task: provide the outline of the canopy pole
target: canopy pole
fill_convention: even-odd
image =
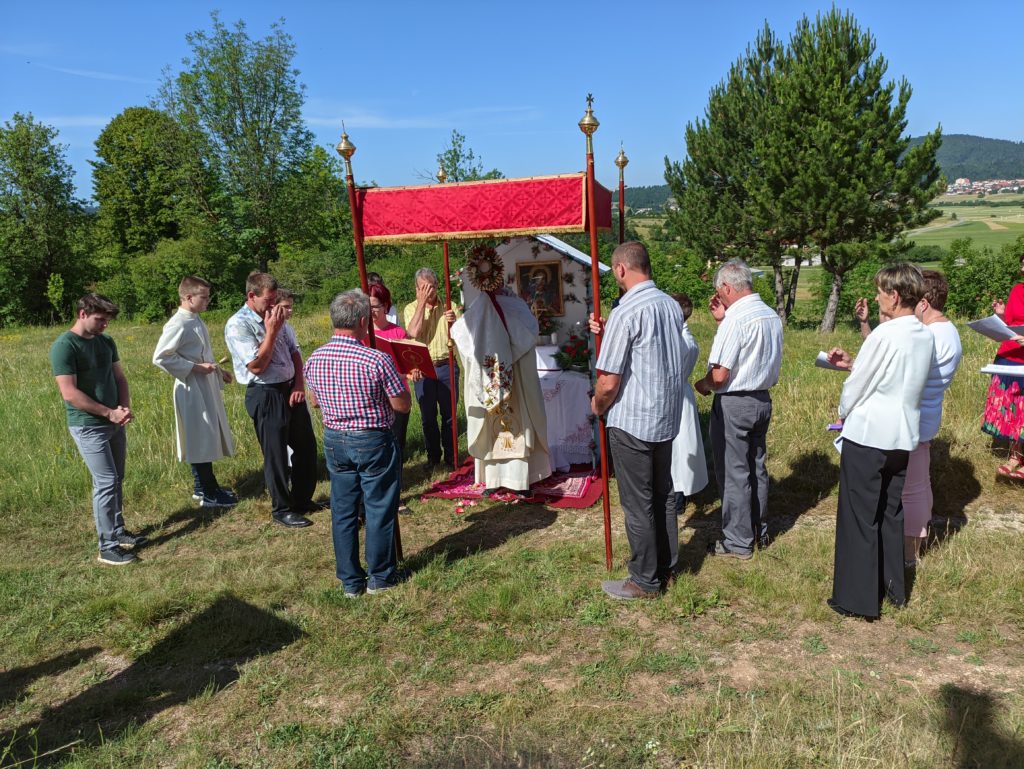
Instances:
[[[624,225],[625,196],[624,173],[624,169],[628,164],[629,161],[620,143],[620,152],[614,161],[619,170],[619,203],[618,207],[619,223],[619,244],[623,243],[625,238]]]
[[[593,97],[588,93],[586,114],[579,122],[580,129],[586,136],[586,176],[587,224],[590,237],[593,309],[593,317],[601,324],[599,252],[596,213],[595,189],[596,183],[592,137],[600,124],[592,112]],[[606,565],[608,572],[612,569],[611,521],[609,495],[609,478],[607,452],[607,437],[604,421],[599,419],[597,425],[600,456]],[[600,354],[602,333],[595,335],[595,360]]]
[[[451,337],[452,322],[448,322],[448,328],[447,351],[448,349],[450,404],[452,420],[453,469],[457,470],[460,466],[459,458],[458,441],[457,398],[456,388],[454,344]],[[446,300],[446,311],[452,311],[449,252],[449,245],[447,239],[443,243],[443,266]],[[446,183],[447,175],[442,165],[438,165],[437,180],[442,184]]]
[[[348,197],[353,228],[353,237],[361,286],[363,293],[368,295],[369,291],[363,244],[363,232],[361,212],[357,208],[357,199],[352,168],[351,159],[356,150],[355,145],[351,143],[343,125],[341,140],[335,149],[344,159]],[[394,537],[397,560],[402,561],[404,557],[400,529],[399,517],[396,511],[394,522]],[[376,340],[372,319],[368,323],[369,345],[376,350]]]

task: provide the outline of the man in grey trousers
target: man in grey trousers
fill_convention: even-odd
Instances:
[[[71,329],[57,338],[50,349],[51,367],[65,405],[69,430],[91,474],[93,483],[92,503],[99,544],[99,562],[108,565],[126,565],[138,560],[132,550],[145,543],[145,538],[125,529],[122,510],[122,490],[126,453],[125,426],[133,420],[128,383],[120,363],[116,344],[104,331],[108,324],[118,313],[118,307],[106,297],[96,294],[87,294],[77,303],[77,318]]]
[[[711,546],[712,555],[751,559],[755,543],[764,548],[768,543],[767,516],[768,476],[766,465],[766,437],[773,410],[769,389],[777,383],[782,362],[782,326],[780,317],[753,291],[751,269],[739,259],[726,262],[714,275],[715,292],[709,303],[709,309],[719,325],[709,356],[709,373],[695,384],[695,389],[704,396],[714,393],[709,429],[713,452],[716,478],[722,501],[722,538]]]
[[[598,377],[592,402],[593,413],[606,417],[609,444],[616,470],[620,503],[624,511],[626,531],[631,550],[628,579],[602,582],[602,589],[611,597],[624,600],[657,597],[669,581],[672,557],[668,525],[676,525],[676,517],[666,514],[674,502],[671,472],[672,442],[679,430],[683,405],[684,348],[682,340],[683,318],[679,303],[657,288],[652,280],[649,256],[643,244],[634,241],[621,244],[613,253],[611,267],[618,285],[626,291],[608,319],[597,364]],[[591,330],[600,330],[592,320]]]

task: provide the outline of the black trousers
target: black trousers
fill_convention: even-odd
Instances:
[[[677,515],[668,516],[669,511],[675,512],[671,473],[672,441],[656,442],[643,441],[618,428],[609,428],[607,432],[611,451],[615,465],[620,503],[624,512],[626,534],[632,551],[628,569],[632,581],[644,590],[651,591],[659,590],[670,574],[674,554],[670,544],[669,517],[673,527],[677,527]],[[677,528],[673,537],[678,542]]]
[[[455,388],[457,397],[459,371],[457,363],[451,371],[447,361],[433,363],[438,379],[425,378],[415,383],[414,390],[420,409],[425,447],[429,464],[439,464],[443,460],[446,466],[454,467],[454,449],[452,437],[452,423],[455,416],[451,407],[451,388]],[[438,414],[441,419],[440,430],[438,426]]]
[[[903,450],[885,450],[863,446],[845,439],[842,443],[834,571],[833,601],[846,610],[868,617],[879,617],[882,598],[887,597],[897,606],[905,604],[905,589],[903,551],[904,523],[902,495],[910,452]]]
[[[277,515],[301,511],[310,504],[315,489],[317,450],[316,441],[307,405],[303,401],[294,406],[288,405],[293,382],[270,385],[250,384],[246,390],[245,403],[247,412],[253,420],[256,435],[263,454],[265,482],[272,501],[272,514]],[[291,470],[288,465],[288,447],[292,448]]]

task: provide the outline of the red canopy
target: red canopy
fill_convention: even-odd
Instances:
[[[428,241],[552,233],[587,232],[586,173],[550,176],[479,181],[425,186],[361,189],[357,191],[357,206],[362,219],[364,241],[370,243]],[[611,229],[611,191],[595,183],[597,229]]]

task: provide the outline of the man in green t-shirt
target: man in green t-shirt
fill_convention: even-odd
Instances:
[[[138,560],[131,550],[145,542],[145,538],[131,533],[125,528],[122,513],[122,489],[126,452],[125,427],[132,419],[129,390],[114,341],[103,332],[119,308],[106,297],[92,293],[84,296],[77,302],[77,319],[72,328],[56,339],[50,349],[51,366],[66,408],[69,430],[92,476],[93,484],[93,512],[99,540],[99,562],[110,565],[123,565]]]

